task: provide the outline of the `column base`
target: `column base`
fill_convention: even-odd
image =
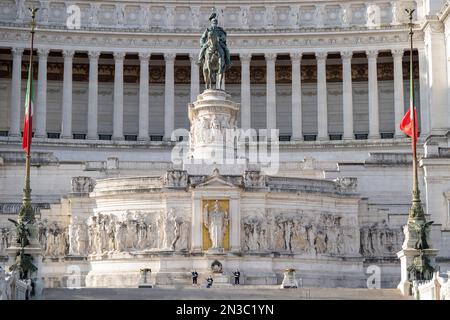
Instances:
[[[329,137],[328,136],[324,137],[320,137],[320,136],[316,139],[319,141],[329,141]]]
[[[47,134],[45,133],[41,134],[43,133],[35,133],[34,137],[32,138],[37,139],[35,138],[43,139],[47,138]]]
[[[294,136],[296,137],[291,137],[291,141],[295,141],[298,142],[303,141],[303,137],[301,136]]]
[[[99,140],[98,135],[91,135],[93,136],[88,135],[86,138],[86,139],[91,140],[98,140],[98,138]]]
[[[124,136],[114,136],[110,139],[112,140],[119,141],[123,141],[124,140]]]
[[[370,135],[369,134],[368,139],[377,140],[375,139],[380,139],[381,137],[379,134],[377,135]]]
[[[62,135],[61,134],[60,139],[72,139],[72,136]]]
[[[354,140],[354,135],[349,135],[351,136],[344,136],[343,135],[342,140]]]
[[[16,133],[9,133],[8,136],[11,137],[15,137],[13,138],[20,137],[21,137],[21,135]]]

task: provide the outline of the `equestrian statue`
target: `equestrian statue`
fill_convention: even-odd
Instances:
[[[211,26],[205,30],[200,40],[201,48],[197,64],[202,68],[205,85],[205,89],[217,89],[222,90],[222,86],[225,72],[231,65],[230,54],[226,42],[226,33],[222,28],[218,26],[217,13],[213,12],[210,16]]]

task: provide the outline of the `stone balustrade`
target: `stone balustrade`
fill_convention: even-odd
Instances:
[[[430,280],[413,281],[413,293],[414,297],[418,300],[450,300],[450,280],[449,282],[450,270],[444,278],[444,274],[440,274],[439,272],[435,272],[432,279]]]
[[[284,0],[271,3],[256,4],[251,1],[234,2],[222,1],[214,2],[215,9],[219,14],[219,23],[228,29],[255,30],[259,32],[264,29],[268,32],[279,29],[326,28],[334,27],[349,28],[356,26],[371,28],[383,26],[393,26],[408,22],[404,9],[414,7],[422,8],[421,1],[395,1],[377,0],[369,2],[361,1],[294,1]],[[37,22],[40,27],[63,28],[73,28],[77,21],[75,15],[79,14],[79,29],[117,29],[132,30],[139,29],[165,32],[175,30],[199,30],[209,24],[208,18],[212,8],[203,1],[190,1],[189,6],[180,1],[173,1],[169,3],[162,1],[98,1],[94,2],[82,0],[68,2],[41,0],[38,5],[41,9],[38,13]],[[30,18],[28,12],[29,1],[21,0],[10,0],[0,2],[0,21],[9,24],[20,24],[28,22]],[[419,10],[417,18],[423,15],[423,10]]]

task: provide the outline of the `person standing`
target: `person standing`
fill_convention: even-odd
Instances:
[[[196,270],[194,270],[191,272],[192,278],[192,283],[193,287],[195,285],[197,285],[198,274]]]
[[[211,288],[213,283],[213,279],[211,275],[208,275],[210,276],[206,279],[207,283],[207,287],[206,285],[207,288]]]
[[[235,282],[234,283],[235,285],[239,285],[240,283],[240,273],[238,269],[237,268],[235,272],[233,272]]]

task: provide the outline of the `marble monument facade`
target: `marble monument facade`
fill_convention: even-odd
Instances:
[[[440,250],[436,261],[445,271],[450,264],[450,137],[450,116],[448,96],[450,8],[439,1],[320,1],[269,1],[259,6],[249,2],[215,1],[220,25],[226,29],[233,66],[225,74],[225,89],[231,102],[240,106],[236,115],[226,119],[228,127],[280,130],[278,173],[269,175],[255,168],[188,169],[171,163],[171,151],[177,142],[171,140],[172,131],[182,128],[193,132],[190,113],[204,87],[196,62],[199,48],[198,37],[206,26],[211,8],[200,1],[126,1],[39,1],[35,55],[36,102],[31,177],[34,209],[39,218],[39,236],[43,257],[41,269],[46,286],[66,286],[73,281],[89,286],[137,286],[142,268],[150,268],[155,284],[188,283],[191,268],[205,274],[214,260],[220,261],[225,273],[240,268],[244,283],[280,284],[283,270],[293,268],[306,286],[365,286],[370,265],[380,267],[382,286],[395,287],[401,275],[395,253],[400,249],[410,201],[411,172],[410,143],[397,126],[407,107],[409,61],[412,57],[420,124],[420,182],[426,213],[434,223],[431,236],[434,246]],[[21,200],[24,157],[20,144],[29,40],[27,0],[9,0],[0,2],[0,264],[7,264],[6,249],[11,243],[14,231],[6,219],[15,217]],[[415,7],[415,49],[410,56],[405,9]],[[67,29],[68,6],[78,5],[81,14],[80,29]],[[222,213],[222,230],[211,237],[211,223],[204,214]]]

